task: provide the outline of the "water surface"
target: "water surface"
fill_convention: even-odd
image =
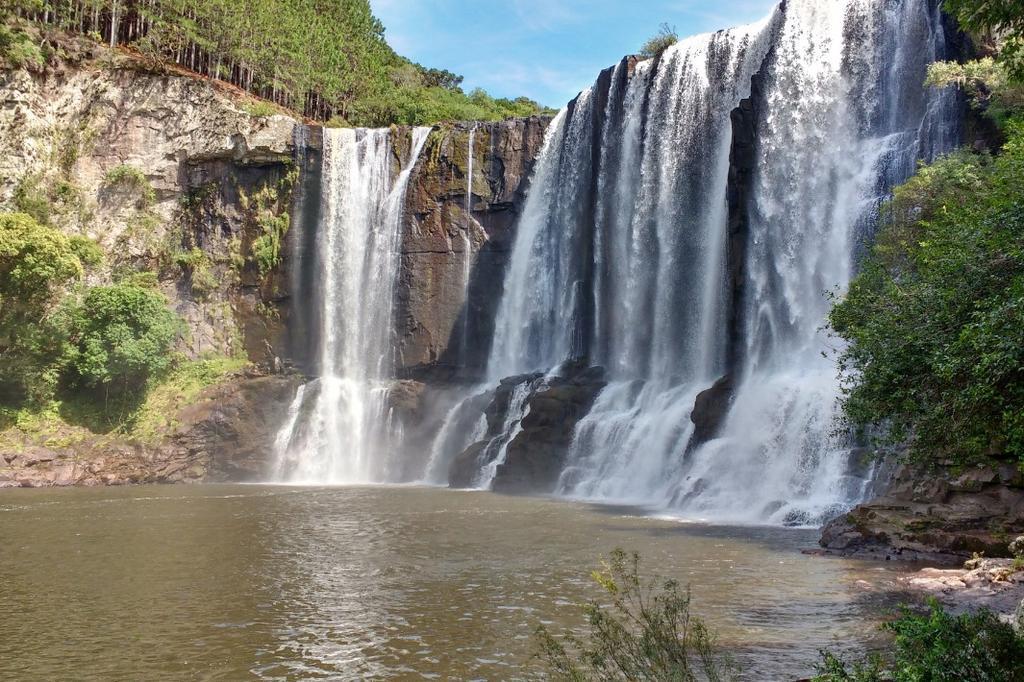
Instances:
[[[857,645],[874,636],[872,616],[883,587],[895,577],[890,566],[802,555],[800,549],[814,546],[817,532],[758,528],[704,527],[646,518],[627,511],[557,501],[421,488],[295,488],[243,486],[195,486],[0,492],[0,679],[134,679],[240,680],[247,679],[524,679],[537,672],[531,633],[539,622],[575,628],[582,624],[574,604],[594,594],[587,574],[615,546],[641,551],[649,568],[692,585],[695,608],[720,630],[723,642],[746,667],[748,679],[792,679],[808,673],[820,647]]]

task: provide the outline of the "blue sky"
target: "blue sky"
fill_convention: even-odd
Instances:
[[[560,107],[594,80],[600,70],[615,63],[623,55],[634,51],[665,22],[675,26],[681,37],[755,21],[767,15],[777,0],[370,0],[375,14],[384,22],[388,41],[399,54],[430,67],[443,68],[465,76],[464,88],[482,87],[495,96],[511,97],[525,95],[550,106]]]

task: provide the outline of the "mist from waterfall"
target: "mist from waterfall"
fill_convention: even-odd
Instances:
[[[923,85],[927,64],[942,57],[946,39],[935,0],[791,0],[760,24],[682,40],[655,60],[622,63],[560,113],[551,126],[521,219],[498,315],[488,375],[492,381],[525,372],[548,371],[571,359],[605,367],[611,382],[577,428],[557,492],[565,496],[662,508],[690,517],[724,521],[815,524],[862,496],[867,478],[851,462],[851,442],[836,429],[838,383],[824,326],[829,306],[828,292],[841,291],[852,277],[855,251],[872,233],[878,205],[893,184],[909,177],[918,158],[931,158],[956,143],[950,128],[955,101],[949,92],[926,92]],[[730,114],[749,96],[757,108],[756,159],[744,206],[749,217],[739,280],[729,269],[736,245],[730,243],[726,197],[733,140]],[[730,408],[716,439],[696,444],[690,415],[697,395],[726,375],[735,387]]]
[[[398,276],[401,225],[408,181],[430,130],[418,127],[411,132],[411,148],[396,178],[393,166],[395,155],[391,130],[325,129],[320,217],[315,246],[314,308],[318,341],[316,378],[299,390],[276,442],[277,456],[273,480],[301,483],[358,483],[390,480],[401,433],[388,402],[393,366],[394,286]]]

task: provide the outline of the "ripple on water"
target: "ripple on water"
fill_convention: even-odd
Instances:
[[[589,505],[425,488],[308,488],[214,486],[53,491],[7,491],[0,521],[0,610],[19,617],[8,621],[0,638],[0,678],[86,679],[184,677],[219,679],[352,679],[390,677],[514,679],[530,672],[534,627],[581,627],[577,604],[595,595],[587,575],[613,547],[640,550],[648,567],[692,586],[695,608],[719,629],[722,641],[759,680],[808,674],[820,647],[861,643],[873,632],[866,615],[893,570],[843,560],[804,556],[798,551],[816,541],[814,532],[758,528],[716,528],[655,519]]]

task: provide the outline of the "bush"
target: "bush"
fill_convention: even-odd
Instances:
[[[281,109],[277,106],[267,101],[261,100],[246,100],[241,103],[241,108],[250,116],[256,118],[263,118],[275,115],[281,113]]]
[[[937,162],[895,192],[887,223],[844,300],[835,306],[830,317],[831,327],[849,343],[838,359],[844,383],[844,413],[852,424],[863,431],[881,425],[888,442],[909,444],[914,455],[930,461],[951,459],[961,464],[996,458],[1016,458],[1024,465],[1024,184],[1024,123],[1007,123],[1008,141],[1000,156],[993,159],[961,153]]]
[[[649,59],[659,57],[664,51],[678,42],[678,34],[675,28],[664,22],[660,27],[658,33],[647,41],[641,48],[639,53],[642,58]]]
[[[56,386],[58,374],[52,367],[54,353],[59,354],[60,340],[53,338],[44,330],[41,321],[46,319],[61,289],[82,274],[83,268],[71,241],[61,232],[41,224],[29,215],[18,213],[0,213],[0,398],[9,403],[25,400],[38,404],[47,400]]]
[[[701,619],[690,613],[690,593],[681,593],[677,581],[653,579],[647,583],[640,578],[639,556],[615,550],[601,572],[594,572],[593,577],[611,603],[607,607],[593,600],[583,606],[590,631],[586,642],[569,633],[557,639],[543,626],[538,627],[536,634],[541,656],[554,679],[576,682],[618,680],[649,680],[657,682],[686,682],[699,679],[714,681],[733,679],[734,673],[732,663],[716,650],[714,635]]]
[[[904,609],[900,617],[882,628],[894,635],[893,649],[888,654],[849,664],[833,654],[823,652],[823,660],[819,667],[815,682],[960,682],[968,680],[975,682],[1018,682],[1024,680],[1024,640],[1007,624],[990,611],[954,616],[944,611],[936,601],[932,601],[929,612],[923,615]]]
[[[31,70],[40,70],[45,66],[46,60],[42,50],[32,40],[28,35],[7,25],[0,25],[0,61],[13,68],[27,68]]]
[[[66,302],[54,319],[52,327],[56,336],[66,338],[67,342],[61,362],[67,382],[73,387],[103,390],[104,396],[137,392],[144,388],[151,377],[161,375],[171,364],[170,348],[182,330],[181,320],[168,308],[166,299],[158,292],[128,282],[90,288],[80,300]]]
[[[41,224],[49,224],[51,212],[51,201],[43,186],[42,177],[37,174],[30,174],[22,177],[15,188],[13,196],[13,203],[18,212],[27,214]]]
[[[83,236],[76,235],[69,238],[69,245],[71,250],[83,266],[90,267],[94,267],[102,263],[105,257],[102,248],[93,240]]]
[[[217,287],[218,282],[212,271],[212,265],[206,253],[196,246],[189,251],[180,253],[175,257],[175,261],[183,271],[189,274],[191,291],[197,300],[206,300]]]
[[[122,164],[111,169],[105,174],[103,184],[106,189],[122,187],[133,189],[139,193],[139,204],[141,209],[150,206],[156,201],[155,191],[142,171],[135,167],[127,164]]]
[[[1003,122],[1011,116],[1014,111],[1024,108],[1024,87],[1014,82],[1006,66],[990,57],[986,57],[981,59],[964,63],[946,62],[936,62],[929,67],[926,85],[933,87],[956,86],[965,92],[975,108],[985,112],[998,122]]]

